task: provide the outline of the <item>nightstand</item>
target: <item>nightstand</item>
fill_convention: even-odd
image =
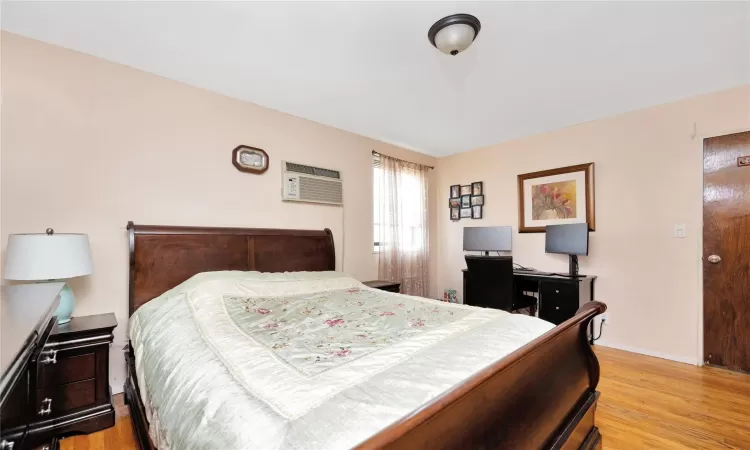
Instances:
[[[36,372],[37,388],[35,395],[35,422],[30,425],[28,434],[33,446],[51,442],[54,438],[74,434],[86,434],[108,428],[115,424],[115,416],[109,384],[109,348],[113,341],[113,329],[118,325],[115,316],[110,314],[75,317],[68,323],[61,325],[55,324],[45,348],[48,357],[39,364]]]
[[[400,283],[396,282],[377,280],[370,281],[366,281],[362,283],[367,286],[373,288],[395,293],[400,293]]]

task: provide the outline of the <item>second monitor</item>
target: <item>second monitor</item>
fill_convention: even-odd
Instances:
[[[463,227],[463,251],[479,251],[484,252],[485,256],[488,256],[490,251],[497,252],[508,252],[512,250],[512,226],[497,226],[493,227]]]
[[[545,249],[546,253],[552,253],[565,254],[569,255],[569,276],[574,277],[578,277],[578,255],[588,255],[589,233],[588,223],[578,223],[576,224],[550,225],[546,226]]]

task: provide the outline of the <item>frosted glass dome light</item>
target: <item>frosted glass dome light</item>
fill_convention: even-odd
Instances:
[[[481,24],[477,18],[468,14],[457,14],[445,17],[436,22],[430,29],[428,33],[428,38],[432,45],[445,54],[455,55],[467,49],[476,38],[481,28]]]

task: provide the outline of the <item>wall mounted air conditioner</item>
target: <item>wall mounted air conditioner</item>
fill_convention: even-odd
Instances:
[[[282,197],[283,201],[291,201],[337,205],[343,205],[343,193],[341,175],[339,171],[282,161],[282,174],[283,180]]]

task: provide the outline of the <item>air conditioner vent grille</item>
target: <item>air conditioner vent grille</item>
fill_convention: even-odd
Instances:
[[[342,182],[324,180],[324,179],[304,177],[300,177],[300,200],[310,202],[321,202],[341,204],[343,200],[342,186]]]
[[[338,171],[299,164],[294,163],[286,162],[286,171],[306,174],[337,179],[341,179],[340,172]]]

